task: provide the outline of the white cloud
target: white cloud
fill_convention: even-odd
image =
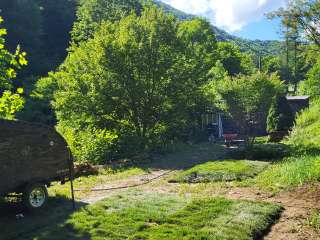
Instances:
[[[193,14],[203,16],[209,19],[212,23],[229,31],[235,31],[240,30],[244,27],[251,22],[257,21],[264,17],[265,13],[275,10],[286,5],[287,0],[161,0],[164,2],[180,10]]]

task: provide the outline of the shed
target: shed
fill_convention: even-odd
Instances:
[[[292,110],[292,111],[295,115],[299,112],[309,107],[310,103],[310,97],[308,96],[286,96],[287,100]]]

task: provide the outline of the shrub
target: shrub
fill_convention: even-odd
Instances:
[[[320,97],[320,59],[307,74],[307,79],[303,81],[299,84],[299,93],[304,95],[308,95],[314,98]]]
[[[287,132],[290,128],[291,129],[294,123],[294,115],[287,100],[284,96],[277,96],[273,101],[273,102],[269,111],[269,112],[267,120],[267,131],[270,133],[274,132],[283,131]]]
[[[81,131],[77,131],[73,129],[69,128],[64,128],[60,125],[58,129],[65,137],[72,151],[73,155],[76,160],[80,162],[84,162],[88,161],[94,164],[103,164],[110,160],[111,160],[113,154],[117,153],[116,144],[118,137],[116,134],[103,130],[93,128],[89,128]]]

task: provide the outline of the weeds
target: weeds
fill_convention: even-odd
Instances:
[[[310,227],[311,227],[316,230],[319,231],[320,231],[320,213],[319,211],[315,211],[311,213],[311,215],[307,220],[306,224]]]

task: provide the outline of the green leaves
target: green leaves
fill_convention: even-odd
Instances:
[[[215,48],[215,38],[209,24],[200,19],[185,23],[181,23],[154,6],[148,6],[138,17],[134,12],[114,23],[107,21],[102,23],[92,39],[73,46],[65,63],[60,67],[60,71],[49,76],[56,81],[58,90],[56,91],[54,105],[62,132],[75,131],[85,133],[86,129],[91,128],[110,131],[118,135],[118,151],[127,155],[139,151],[152,149],[174,138],[182,138],[197,122],[195,113],[202,105],[203,98],[200,92],[201,86],[209,80],[208,72],[215,64],[214,52]],[[88,139],[85,144],[85,138],[82,146],[91,144]],[[74,141],[75,134],[68,141]],[[80,148],[75,145],[75,150]]]
[[[14,118],[16,112],[20,111],[23,107],[25,102],[23,98],[21,97],[19,93],[13,93],[10,91],[4,91],[0,99],[0,118],[3,119],[10,119],[10,120]]]
[[[27,64],[25,57],[26,53],[20,51],[19,46],[14,54],[12,54],[4,48],[4,44],[5,40],[2,36],[6,34],[6,32],[4,29],[0,29],[0,57],[1,61],[0,66],[0,91],[2,94],[0,97],[0,118],[5,119],[14,119],[15,113],[19,111],[23,108],[24,104],[24,99],[19,95],[23,93],[23,88],[18,88],[16,93],[12,93],[13,86],[12,81],[16,76],[16,70],[23,66]],[[3,20],[0,16],[0,24]]]
[[[267,115],[273,99],[276,94],[283,93],[284,89],[283,83],[282,83],[277,75],[269,75],[262,73],[258,73],[246,76],[242,75],[233,78],[227,77],[216,86],[216,92],[220,95],[223,100],[222,108],[227,111],[237,127],[237,132],[246,136],[254,135],[256,130],[263,128],[266,122]]]
[[[71,33],[73,42],[77,44],[84,41],[91,39],[94,35],[96,31],[100,28],[101,23],[105,21],[109,21],[113,22],[118,21],[133,12],[137,14],[141,13],[142,7],[140,1],[136,0],[80,0],[80,5],[77,11],[77,19],[74,25]]]

